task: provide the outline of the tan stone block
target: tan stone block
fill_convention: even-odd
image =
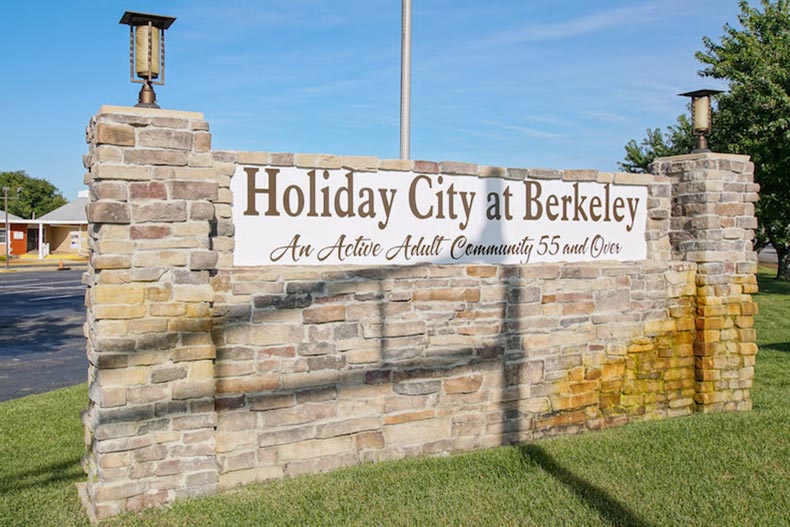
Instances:
[[[356,445],[358,450],[371,449],[381,449],[385,445],[383,433],[379,431],[360,433],[356,438]]]
[[[192,146],[192,142],[193,132],[163,128],[157,128],[152,127],[140,129],[137,134],[137,142],[138,146],[170,149],[187,150],[191,150]]]
[[[369,156],[342,156],[342,167],[350,169],[354,171],[363,171],[374,172],[378,170],[379,164],[379,160],[377,157]]]
[[[381,352],[380,347],[372,347],[367,349],[352,349],[346,352],[345,353],[346,362],[349,364],[365,364],[378,363],[381,359]]]
[[[496,276],[498,268],[495,266],[476,265],[472,266],[466,266],[466,273],[468,276],[485,278],[492,277]]]
[[[170,184],[172,199],[197,200],[203,200],[216,201],[218,193],[218,186],[216,182],[210,181],[172,181]]]
[[[523,402],[523,406],[526,411],[539,414],[548,412],[551,407],[549,399],[544,397],[538,398],[532,398],[527,400]]]
[[[549,397],[552,409],[556,411],[569,410],[576,408],[581,408],[585,406],[597,405],[599,401],[599,394],[596,392],[589,392],[572,395],[553,395]]]
[[[282,377],[282,389],[300,389],[324,386],[337,383],[340,379],[340,373],[334,369],[321,370],[306,372],[300,372],[287,374]]]
[[[187,152],[169,150],[147,149],[138,148],[133,150],[126,150],[124,153],[124,162],[130,165],[167,166],[186,166],[189,160]]]
[[[285,461],[299,460],[329,456],[336,456],[344,454],[351,454],[355,452],[352,436],[341,436],[328,439],[319,439],[303,441],[298,443],[282,445],[278,447],[278,459]]]
[[[204,360],[206,361],[194,361],[189,364],[188,379],[198,381],[214,379],[214,365],[213,361]]]
[[[442,161],[440,164],[440,172],[444,174],[471,175],[478,175],[478,166],[474,164],[461,162],[447,161]]]
[[[380,417],[359,417],[318,425],[316,427],[316,438],[320,439],[352,434],[360,432],[375,430],[380,429],[382,425]]]
[[[211,167],[213,164],[213,160],[212,156],[210,152],[198,152],[195,151],[188,153],[188,166],[193,167]]]
[[[116,468],[127,467],[131,465],[133,461],[132,456],[132,452],[116,452],[114,453],[109,453],[98,456],[98,460],[100,468]]]
[[[476,302],[480,300],[480,288],[452,288],[450,289],[418,289],[413,292],[412,297],[414,301],[453,301]]]
[[[200,332],[209,332],[213,327],[213,321],[209,318],[204,318],[190,317],[190,309],[194,304],[187,305],[187,318],[176,318],[168,320],[168,331],[173,332],[185,332],[189,333]]]
[[[96,319],[132,319],[144,317],[146,313],[146,306],[141,304],[139,305],[95,305],[91,307],[91,311]]]
[[[334,418],[338,415],[337,409],[337,405],[335,401],[327,401],[318,403],[309,403],[295,407],[271,410],[261,413],[262,423],[266,426],[289,426],[316,422],[316,421]]]
[[[614,185],[650,185],[656,182],[655,176],[651,174],[621,173],[614,173]]]
[[[374,398],[352,400],[346,400],[342,399],[338,401],[337,410],[337,415],[376,415],[381,414],[384,410],[384,401],[383,397],[376,397]]]
[[[475,392],[480,389],[483,378],[481,373],[474,374],[462,377],[447,379],[444,382],[444,389],[446,394],[458,394]]]
[[[187,285],[175,285],[173,288],[173,299],[177,301],[188,302],[209,302],[214,300],[214,292],[211,285],[199,285],[189,284]]]
[[[318,155],[316,154],[302,153],[294,154],[294,166],[301,168],[318,168],[319,164]]]
[[[126,184],[118,181],[104,181],[93,184],[92,187],[92,194],[99,200],[126,201],[128,196],[128,189]]]
[[[149,404],[169,398],[169,391],[159,386],[152,386],[148,385],[146,386],[135,387],[127,389],[127,401],[131,404]]]
[[[92,167],[91,174],[94,180],[147,180],[151,179],[151,171],[149,167],[143,166],[134,166],[118,164],[100,164]]]
[[[96,144],[106,144],[122,146],[135,146],[135,135],[133,126],[124,124],[106,123],[98,123],[95,129],[95,140]]]
[[[173,317],[181,316],[186,314],[186,306],[181,303],[155,303],[150,305],[149,311],[152,316]]]
[[[418,335],[423,335],[426,330],[425,321],[399,321],[397,322],[377,323],[367,324],[363,325],[363,333],[365,338],[383,338],[402,337]]]
[[[95,242],[95,249],[96,253],[103,254],[128,255],[132,254],[135,249],[135,243],[131,241],[105,240]]]
[[[254,373],[255,369],[255,364],[251,361],[222,361],[218,361],[215,367],[216,377],[234,377],[248,375]]]
[[[187,305],[187,309],[186,316],[192,318],[207,318],[211,316],[211,311],[208,303],[202,302],[198,303],[191,303]]]
[[[94,304],[141,304],[144,300],[145,293],[143,284],[127,284],[123,285],[96,285],[90,289],[93,296],[93,300]]]
[[[271,163],[271,154],[267,152],[254,152],[240,151],[236,153],[238,165],[267,165]]]
[[[210,152],[211,148],[211,134],[207,132],[195,132],[193,138],[193,147],[194,151],[199,152]]]
[[[546,334],[535,334],[524,336],[521,340],[523,348],[527,350],[547,349],[558,345],[556,338],[556,334],[552,333]]]
[[[574,412],[565,412],[561,414],[535,421],[535,427],[538,429],[544,429],[568,426],[585,422],[588,418],[584,411],[576,411]]]
[[[280,378],[278,374],[264,373],[232,378],[221,378],[216,380],[216,385],[217,393],[225,394],[232,393],[247,393],[269,391],[277,389],[280,385]]]
[[[95,491],[94,499],[98,502],[104,502],[124,499],[141,494],[145,491],[147,483],[140,481],[129,482],[114,484],[105,484],[98,487]]]
[[[258,447],[263,448],[284,444],[291,444],[314,438],[313,426],[305,426],[281,430],[269,431],[258,434]]]
[[[478,176],[484,178],[507,178],[507,169],[503,167],[493,166],[478,166]]]
[[[447,419],[436,419],[420,421],[415,421],[399,424],[387,425],[384,429],[384,435],[387,446],[397,446],[413,444],[417,444],[444,439],[449,439],[451,435],[450,430],[450,425]]]
[[[186,202],[182,201],[154,201],[152,202],[133,203],[132,208],[132,215],[135,222],[143,223],[152,222],[179,222],[186,221],[187,217],[187,211]]]
[[[433,410],[427,410],[401,413],[384,416],[384,425],[391,425],[416,421],[420,421],[433,418],[437,413]]]
[[[109,408],[123,406],[127,405],[127,395],[125,386],[117,387],[103,386],[100,391],[99,400],[97,401],[102,408]]]
[[[172,232],[174,236],[181,237],[208,236],[210,232],[210,227],[208,222],[204,221],[188,221],[188,222],[172,224]]]
[[[202,167],[175,167],[173,173],[173,178],[180,180],[209,181],[215,180],[217,176],[217,166],[208,168]]]
[[[123,202],[111,201],[98,201],[87,204],[86,211],[88,219],[91,223],[114,224],[129,224],[131,219],[129,205]]]
[[[103,386],[130,386],[144,384],[148,382],[149,378],[150,369],[146,367],[126,367],[128,368],[110,369],[99,370],[97,375],[99,383]]]
[[[237,450],[248,450],[255,447],[256,432],[253,428],[249,430],[235,431],[231,432],[218,430],[216,433],[216,451],[219,453],[225,453]]]
[[[129,330],[132,334],[163,333],[167,330],[167,321],[162,319],[148,318],[143,319],[135,319],[128,322]]]
[[[172,360],[175,362],[201,360],[213,359],[216,358],[216,351],[214,345],[194,346],[184,346],[176,348],[172,352]]]
[[[199,381],[186,380],[173,383],[172,386],[172,397],[174,400],[187,399],[193,399],[207,397],[213,397],[218,390],[213,380],[207,381]]]
[[[602,368],[602,373],[601,378],[604,380],[609,380],[622,379],[625,374],[625,369],[626,365],[624,360],[620,361],[609,363],[604,364]]]
[[[284,394],[280,395],[270,394],[264,394],[257,396],[253,396],[249,398],[249,406],[251,411],[261,411],[292,407],[296,405],[296,400],[294,394]]]
[[[160,383],[183,379],[187,376],[186,368],[179,366],[169,366],[169,367],[154,369],[151,375],[151,383]]]
[[[414,167],[414,163],[412,160],[394,159],[381,159],[380,161],[379,170],[384,171],[398,171],[407,172],[411,171]]]
[[[304,324],[318,324],[343,321],[345,320],[345,305],[324,305],[323,306],[311,307],[303,310]]]
[[[94,322],[93,326],[96,336],[104,338],[111,337],[119,337],[126,336],[129,328],[129,322],[124,320],[101,320]]]
[[[94,163],[119,163],[122,161],[123,149],[114,146],[104,145],[99,145],[94,149],[91,161]]]
[[[303,341],[304,335],[304,330],[300,327],[285,325],[249,325],[245,326],[235,326],[227,329],[225,333],[225,339],[228,344],[242,344],[258,346],[268,346],[280,344],[290,344]]]

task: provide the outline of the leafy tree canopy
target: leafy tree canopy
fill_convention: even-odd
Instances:
[[[43,179],[30,177],[23,171],[16,171],[12,172],[0,172],[0,188],[8,187],[9,191],[8,212],[26,219],[31,219],[34,213],[37,218],[67,203],[60,191],[51,183]],[[21,194],[17,194],[16,188],[22,188]],[[2,198],[0,194],[0,208],[2,208]]]
[[[755,236],[755,247],[759,249],[769,242],[776,250],[780,260],[777,278],[790,280],[790,165],[790,0],[760,0],[760,7],[754,7],[742,0],[738,20],[740,28],[725,24],[723,36],[717,41],[706,36],[702,41],[705,49],[696,53],[697,58],[704,66],[699,75],[727,81],[729,91],[716,97],[717,107],[713,117],[714,133],[710,140],[711,148],[716,152],[749,154],[756,165],[755,177],[761,188],[761,198],[756,208],[759,226]],[[677,125],[668,127],[666,137],[657,130],[648,130],[648,136],[640,144],[633,140],[626,145],[626,159],[621,165],[625,170],[644,171],[654,157],[689,152],[691,148],[691,130],[682,116]]]

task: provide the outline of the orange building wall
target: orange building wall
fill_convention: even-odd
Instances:
[[[11,245],[10,250],[12,255],[20,255],[26,253],[27,233],[27,225],[21,224],[11,224],[10,227],[11,232],[10,235]],[[17,239],[15,238],[20,235],[15,233],[21,233],[21,238]]]

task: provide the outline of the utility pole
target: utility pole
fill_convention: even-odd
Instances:
[[[402,44],[401,67],[401,108],[400,131],[400,159],[410,159],[410,105],[411,71],[411,0],[402,0]]]
[[[10,263],[10,240],[11,238],[8,207],[8,193],[10,189],[9,187],[2,187],[4,202],[5,226],[5,267],[8,271]],[[18,197],[22,190],[20,186],[16,191]]]

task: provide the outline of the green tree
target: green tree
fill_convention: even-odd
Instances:
[[[659,128],[646,130],[647,136],[639,143],[632,139],[625,145],[626,155],[624,161],[618,163],[619,167],[627,172],[642,173],[647,172],[649,164],[657,157],[663,157],[688,153],[693,149],[694,139],[691,129],[691,123],[685,115],[677,117],[677,124],[668,126],[664,133]]]
[[[710,141],[713,150],[725,153],[741,153],[750,155],[756,166],[755,177],[761,188],[761,198],[756,207],[759,225],[755,235],[755,248],[759,249],[769,243],[777,252],[779,261],[777,279],[790,280],[790,0],[760,0],[760,8],[751,7],[746,0],[740,1],[739,28],[726,24],[720,42],[703,36],[704,51],[695,53],[704,66],[699,75],[727,81],[729,91],[716,97],[717,106],[714,118],[714,134]],[[678,152],[689,152],[692,147],[680,149],[691,136],[684,137],[669,134],[668,140],[652,143],[650,135],[638,145],[633,139],[626,147],[626,160],[620,165],[627,170],[635,170],[648,164],[647,158]]]
[[[30,177],[24,171],[0,172],[0,188],[9,187],[9,199],[13,195],[14,199],[8,202],[8,212],[26,219],[31,219],[34,212],[37,218],[67,203],[60,191],[51,183],[43,179]],[[22,192],[17,197],[16,188],[23,188]]]
[[[724,25],[724,34],[718,43],[707,37],[702,38],[705,49],[695,55],[705,66],[700,75],[725,80],[729,83],[729,92],[719,98],[718,104],[723,141],[722,149],[731,152],[740,152],[750,154],[756,166],[755,176],[761,187],[761,199],[757,206],[757,214],[759,221],[758,244],[762,236],[776,249],[779,260],[777,278],[790,280],[790,148],[790,2],[786,0],[760,0],[762,10],[751,6],[745,1],[739,2],[741,12],[738,18],[741,28]]]

